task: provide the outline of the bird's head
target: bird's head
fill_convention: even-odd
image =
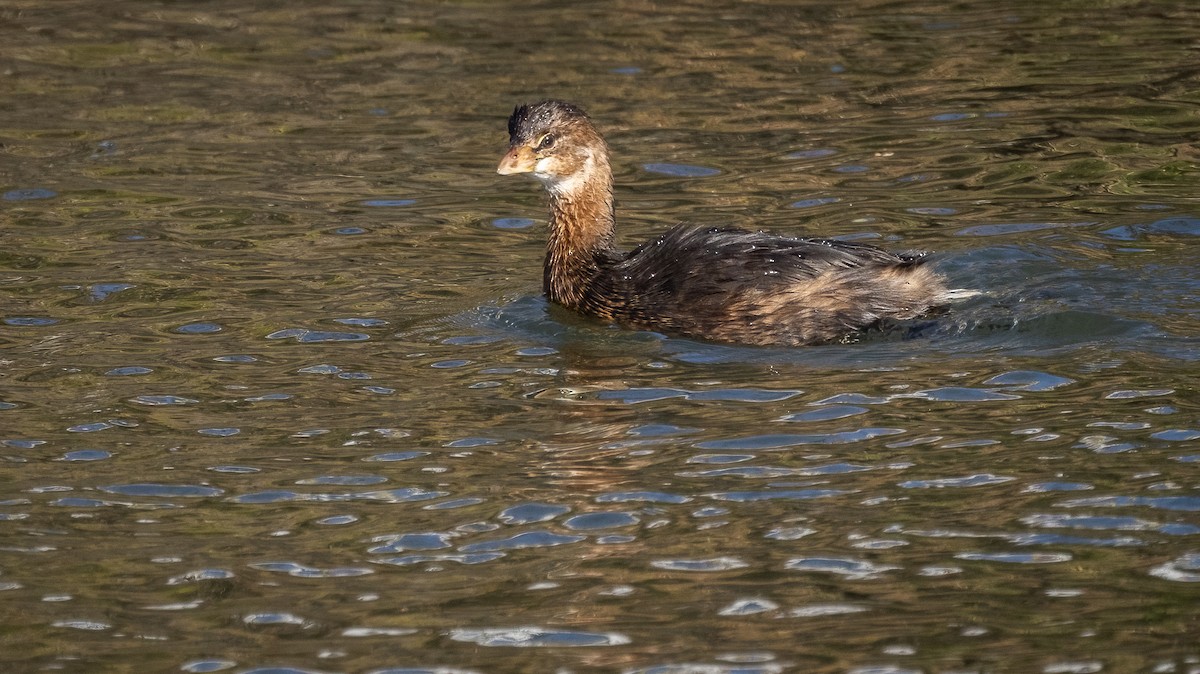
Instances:
[[[538,179],[553,193],[569,193],[582,186],[602,164],[607,169],[607,147],[583,110],[572,104],[551,99],[516,107],[508,120],[509,146],[497,169],[500,175],[527,173]]]

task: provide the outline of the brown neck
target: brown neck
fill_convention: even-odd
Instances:
[[[611,170],[604,156],[594,156],[577,174],[550,187],[550,230],[544,267],[544,291],[550,300],[573,309],[581,309],[587,292],[601,268],[613,255],[614,213]]]

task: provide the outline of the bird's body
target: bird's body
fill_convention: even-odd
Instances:
[[[870,245],[826,239],[796,238],[735,228],[702,228],[679,225],[628,253],[618,250],[612,241],[615,222],[607,147],[582,110],[568,103],[545,101],[516,109],[509,121],[510,147],[498,169],[501,174],[530,173],[544,183],[550,195],[550,230],[544,267],[544,291],[550,300],[572,310],[628,327],[715,341],[762,345],[805,345],[844,339],[883,320],[916,318],[944,301],[947,291],[940,277],[924,265],[921,255],[896,254]]]

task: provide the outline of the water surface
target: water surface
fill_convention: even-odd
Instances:
[[[765,3],[148,3],[11,2],[2,10],[0,143],[0,660],[5,671],[470,672],[1189,672],[1198,666],[1200,408],[1196,395],[1200,233],[1198,10],[1188,2],[932,3],[921,0]],[[935,251],[934,263],[958,287],[983,291],[943,316],[864,337],[860,343],[800,349],[738,348],[608,328],[547,305],[538,292],[546,213],[537,184],[494,175],[512,105],[549,95],[576,101],[591,111],[613,148],[622,244],[631,245],[676,222],[741,225]]]

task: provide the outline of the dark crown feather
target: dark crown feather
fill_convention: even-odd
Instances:
[[[544,129],[556,121],[567,119],[588,119],[588,115],[576,105],[562,101],[550,99],[546,99],[532,104],[524,104],[515,107],[508,121],[508,130],[511,140],[519,137],[523,138],[532,136],[536,132]]]

